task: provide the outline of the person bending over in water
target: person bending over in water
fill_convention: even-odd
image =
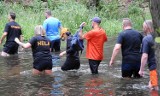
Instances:
[[[15,38],[15,42],[22,46],[24,48],[30,48],[31,46],[32,50],[33,58],[34,59],[33,66],[33,74],[40,74],[43,70],[45,73],[46,74],[50,75],[52,72],[52,57],[50,51],[50,40],[45,36],[45,32],[42,26],[40,25],[39,25],[35,27],[35,36],[31,38],[31,39],[28,43],[24,43],[20,42],[18,38]]]
[[[76,69],[76,70],[80,68],[80,67],[79,52],[72,49],[71,46],[72,35],[71,34],[68,30],[67,28],[63,28],[61,32],[61,37],[63,41],[64,38],[67,42],[66,51],[64,51],[60,53],[60,57],[61,57],[65,54],[67,54],[67,57],[65,62],[62,66],[61,69],[64,71]]]

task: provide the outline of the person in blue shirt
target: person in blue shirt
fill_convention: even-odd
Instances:
[[[48,9],[45,13],[46,20],[45,20],[43,24],[43,28],[44,28],[46,32],[46,36],[48,37],[51,42],[51,44],[50,49],[52,53],[53,51],[56,52],[60,52],[60,43],[61,45],[60,40],[60,36],[59,29],[63,28],[62,27],[61,22],[56,18],[52,17],[51,11],[49,10]]]

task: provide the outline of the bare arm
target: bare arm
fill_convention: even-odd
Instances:
[[[148,54],[147,53],[143,53],[141,59],[141,65],[139,73],[142,77],[144,73],[142,72],[144,72],[144,68],[147,62],[148,58]]]
[[[1,45],[3,41],[7,35],[7,32],[4,32],[2,35],[1,40],[0,38],[0,43]]]
[[[59,56],[62,57],[65,53],[66,55],[66,51],[62,51],[64,52],[61,52]]]
[[[31,44],[29,43],[25,43],[19,42],[21,41],[17,38],[15,38],[15,42],[24,48],[30,48],[31,46]]]
[[[116,44],[113,50],[112,56],[109,64],[111,66],[113,63],[115,59],[115,58],[119,52],[121,48],[121,44]]]

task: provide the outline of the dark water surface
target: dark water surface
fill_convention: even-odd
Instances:
[[[5,57],[7,58],[0,57],[0,96],[160,96],[156,91],[149,92],[149,89],[147,88],[148,80],[149,82],[149,77],[147,68],[146,66],[145,77],[141,79],[136,79],[126,80],[121,78],[121,58],[120,54],[117,58],[113,67],[109,67],[108,65],[115,41],[115,40],[111,38],[110,37],[109,42],[106,43],[105,48],[105,58],[101,63],[99,69],[99,74],[97,75],[91,75],[88,63],[88,61],[85,57],[85,50],[81,56],[81,66],[79,70],[77,71],[71,71],[65,72],[61,71],[60,66],[64,63],[65,59],[65,57],[59,59],[54,56],[53,61],[53,75],[51,76],[33,76],[31,71],[32,69],[32,54],[30,50],[23,50],[25,51],[19,53],[19,55],[15,56]]]

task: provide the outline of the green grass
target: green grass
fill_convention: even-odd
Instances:
[[[60,1],[49,2],[49,6],[52,11],[54,17],[58,18],[62,23],[63,27],[65,27],[69,28],[72,33],[75,33],[79,26],[82,22],[86,22],[87,24],[85,28],[84,29],[85,32],[89,31],[91,28],[91,20],[94,16],[98,16],[101,17],[102,21],[101,26],[105,29],[108,36],[115,36],[120,32],[122,31],[122,25],[121,27],[122,18],[127,17],[132,19],[134,28],[138,30],[142,30],[143,19],[141,15],[140,15],[142,10],[139,10],[141,9],[133,6],[135,5],[130,6],[131,10],[130,8],[129,11],[127,15],[126,14],[120,15],[122,14],[118,14],[117,4],[115,5],[114,6],[112,2],[110,5],[103,5],[104,8],[102,8],[103,10],[96,11],[96,8],[88,9],[84,3],[78,3],[74,1],[76,0],[69,0],[66,2],[65,3],[60,0]],[[43,22],[45,19],[44,15],[44,11],[47,10],[42,6],[40,5],[43,3],[36,0],[34,0],[34,2],[32,5],[32,7],[24,7],[20,4],[6,4],[2,2],[0,2],[0,14],[1,12],[0,21],[0,35],[2,35],[4,28],[5,24],[8,22],[7,19],[8,12],[13,11],[15,12],[17,16],[16,21],[21,25],[23,32],[23,33],[25,40],[29,40],[34,34],[34,28],[36,25],[43,24]],[[150,19],[150,13],[148,12],[144,14],[145,18]],[[112,12],[104,13],[107,12],[107,9],[109,9],[114,12]],[[53,6],[50,5],[55,5]]]

